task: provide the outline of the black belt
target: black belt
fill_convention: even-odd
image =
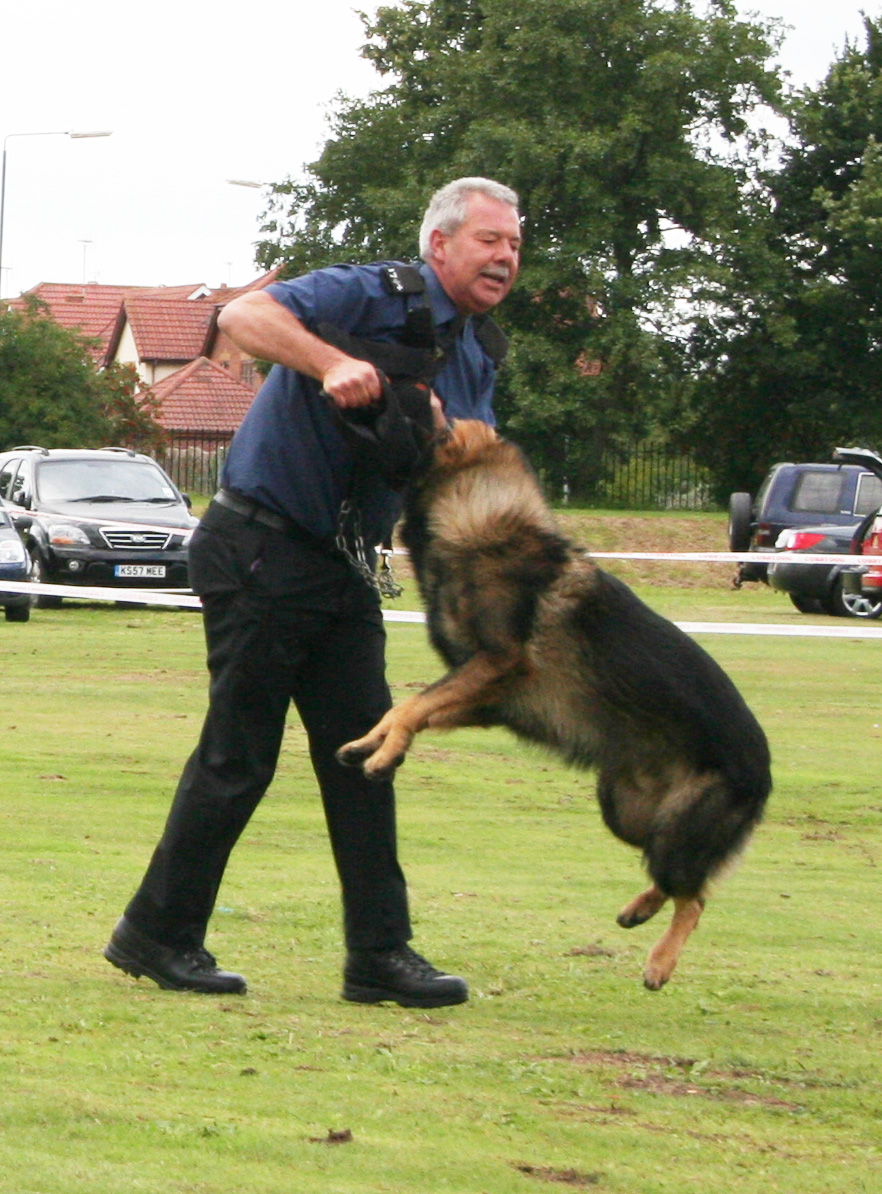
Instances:
[[[231,510],[249,521],[257,522],[309,543],[313,547],[328,547],[332,541],[327,541],[311,534],[291,518],[276,512],[254,500],[222,488],[215,493],[212,500],[217,504]]]

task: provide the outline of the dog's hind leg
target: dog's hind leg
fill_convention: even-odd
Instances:
[[[670,926],[650,952],[643,974],[644,984],[649,990],[658,990],[668,981],[676,966],[686,940],[696,927],[704,907],[704,900],[700,897],[674,898],[675,911]]]
[[[625,906],[618,915],[617,922],[622,928],[631,928],[644,923],[657,913],[669,898],[658,886],[654,884]]]

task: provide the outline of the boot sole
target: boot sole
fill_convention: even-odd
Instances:
[[[418,996],[381,988],[362,986],[346,983],[342,990],[342,998],[346,1001],[368,1004],[376,1004],[389,1001],[394,1002],[403,1007],[434,1008],[461,1004],[468,1000],[468,991],[463,991],[444,994]]]

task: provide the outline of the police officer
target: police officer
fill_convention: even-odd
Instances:
[[[519,266],[520,230],[516,194],[492,180],[468,177],[449,184],[433,195],[420,232],[421,265],[334,266],[239,297],[223,308],[218,325],[250,355],[276,362],[231,444],[218,491],[192,538],[190,561],[192,586],[202,598],[210,677],[209,706],[199,744],[185,766],[164,831],[146,873],[104,951],[109,962],[135,976],[146,975],[165,988],[214,993],[244,993],[244,977],[219,968],[203,943],[229,853],[274,776],[289,703],[293,700],[306,731],[342,890],[346,952],[343,998],[360,1002],[395,1001],[404,1006],[431,1007],[464,1002],[469,994],[463,979],[439,971],[407,945],[411,935],[405,882],[397,859],[394,796],[392,783],[372,783],[335,761],[335,750],[373,726],[391,705],[385,678],[385,634],[377,593],[351,561],[359,554],[337,543],[374,545],[389,535],[399,511],[399,497],[383,477],[358,467],[338,418],[369,413],[383,394],[383,379],[367,353],[352,355],[318,333],[326,325],[370,345],[407,343],[418,320],[434,329],[443,366],[432,381],[435,420],[464,417],[493,422],[492,397],[501,336],[486,314],[508,294]],[[342,527],[341,509],[357,521]]]

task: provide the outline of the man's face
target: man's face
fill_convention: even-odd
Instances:
[[[474,191],[468,196],[465,222],[453,233],[448,235],[436,229],[431,233],[430,242],[432,253],[430,262],[446,292],[462,314],[476,314],[485,312],[496,306],[508,293],[518,274],[521,239],[519,219],[514,207]]]

